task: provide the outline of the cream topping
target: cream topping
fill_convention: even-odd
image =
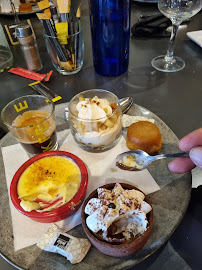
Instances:
[[[125,230],[125,237],[128,238],[130,233],[137,234],[142,234],[147,228],[148,220],[147,222],[146,214],[152,210],[151,206],[146,202],[144,201],[145,197],[143,193],[139,191],[134,189],[130,190],[124,190],[120,184],[116,184],[112,190],[108,190],[104,188],[97,188],[98,198],[92,198],[87,204],[85,208],[85,213],[89,215],[86,220],[86,223],[89,229],[95,233],[98,233],[101,229],[105,235],[112,224],[112,227],[115,221],[116,223],[116,228],[120,228]],[[118,229],[116,229],[115,233],[118,233]]]
[[[87,98],[83,101],[81,101],[77,104],[76,108],[78,112],[78,117],[84,119],[91,120],[95,120],[99,119],[104,118],[112,114],[112,109],[110,105],[109,106],[109,101],[108,101],[104,99],[100,99],[96,96],[92,99]],[[104,122],[106,119],[103,120],[103,121]]]

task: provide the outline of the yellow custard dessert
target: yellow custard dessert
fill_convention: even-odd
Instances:
[[[72,199],[78,190],[80,185],[81,179],[81,174],[79,168],[75,162],[68,158],[60,156],[50,156],[38,160],[31,165],[24,171],[19,180],[17,189],[19,198],[21,201],[20,205],[25,211],[29,211],[36,210],[40,212],[47,211],[57,208],[64,204]]]

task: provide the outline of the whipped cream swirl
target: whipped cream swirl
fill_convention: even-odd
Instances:
[[[92,232],[101,234],[103,239],[107,241],[111,238],[116,238],[116,235],[122,233],[124,240],[129,240],[137,235],[141,235],[143,233],[147,230],[148,222],[146,215],[153,209],[148,203],[144,201],[145,197],[143,193],[139,191],[134,189],[130,190],[124,190],[118,182],[111,191],[103,188],[97,188],[98,198],[92,198],[87,204],[85,208],[85,212],[88,216],[86,219],[86,223],[88,227]]]

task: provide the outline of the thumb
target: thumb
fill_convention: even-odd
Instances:
[[[195,165],[201,169],[202,169],[202,146],[199,146],[192,148],[190,152],[189,151],[189,156],[192,161]]]

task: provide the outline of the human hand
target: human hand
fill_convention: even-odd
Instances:
[[[191,170],[196,166],[202,169],[202,128],[200,128],[190,133],[184,137],[180,140],[178,145],[181,150],[187,152],[189,152],[189,158],[177,158],[172,161],[168,165],[169,170],[173,172],[178,174],[187,172]]]

